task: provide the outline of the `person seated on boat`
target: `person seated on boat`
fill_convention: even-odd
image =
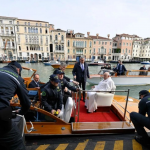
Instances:
[[[30,83],[28,87],[29,88],[35,88],[40,89],[39,78],[39,74],[34,74],[33,79]]]
[[[150,139],[147,133],[144,128],[145,127],[149,129],[150,131],[150,94],[147,90],[143,90],[139,92],[139,97],[141,100],[139,103],[139,113],[135,112],[131,112],[130,114],[130,118],[136,130],[138,135],[136,137],[135,135],[135,140],[141,144],[147,146],[145,145],[149,145],[150,147],[149,141]],[[147,115],[147,116],[144,115],[148,114]]]
[[[92,92],[88,92],[87,94],[89,97],[89,94],[91,98],[87,100],[86,99],[85,106],[87,107],[88,111],[88,112],[92,112],[96,110],[97,109],[97,105],[95,101],[95,93],[97,92],[93,92],[96,91],[113,91],[117,88],[116,87],[113,80],[111,78],[109,74],[109,72],[105,72],[104,74],[104,78],[103,80],[99,82],[99,84],[95,86],[92,86],[93,90],[94,91]]]
[[[71,97],[71,94],[68,90],[68,89],[74,92],[80,91],[79,90],[79,89],[74,87],[70,85],[68,81],[64,78],[64,72],[61,70],[57,70],[56,74],[58,75],[58,79],[60,80],[62,93],[63,97],[63,101],[64,107],[65,108],[64,111],[64,120],[67,122],[69,122],[71,115],[73,105],[73,101]]]
[[[66,68],[66,64],[65,63],[61,63],[59,68],[58,68],[52,73],[55,74],[56,74],[57,70],[62,70],[64,72]],[[69,82],[73,82],[74,84],[78,84],[78,82],[71,79],[65,76],[65,72],[64,74],[64,78]]]
[[[139,75],[147,75],[147,72],[143,71],[140,71]],[[141,66],[139,70],[146,70],[145,64],[142,68]]]
[[[107,68],[109,70],[111,70],[111,65],[108,65]]]
[[[59,118],[63,119],[63,115],[64,111],[63,106],[63,97],[62,93],[61,88],[60,80],[59,80],[57,75],[54,74],[50,76],[50,80],[48,84],[44,87],[42,94],[42,104],[44,108],[44,110],[45,110],[53,114],[53,115],[57,114],[57,117],[61,117]]]
[[[126,70],[127,71],[125,67],[122,63],[123,62],[119,60],[118,62],[120,63],[118,64],[116,69],[118,77],[120,75],[125,75]]]
[[[107,69],[107,66],[105,65],[100,68],[102,69]]]

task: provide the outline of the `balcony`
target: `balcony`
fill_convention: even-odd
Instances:
[[[39,45],[39,41],[38,43],[36,42],[25,42],[25,45]]]
[[[13,34],[6,32],[8,33],[0,33],[0,36],[5,37],[15,37],[15,34]]]
[[[62,53],[60,54],[64,53],[64,50],[56,50],[53,52],[58,53]]]
[[[14,50],[17,49],[13,46],[5,46],[7,47],[3,46],[2,45],[1,49],[6,50]]]
[[[79,55],[83,55],[83,52],[77,52],[76,50],[76,54]]]
[[[61,44],[64,44],[64,40],[61,40]]]
[[[97,52],[98,55],[106,55],[106,53],[104,52]]]
[[[84,46],[83,46],[82,46],[77,45],[73,47],[77,48],[84,48]]]
[[[48,46],[48,43],[45,43],[45,46]]]
[[[58,43],[58,40],[54,40],[54,43]]]

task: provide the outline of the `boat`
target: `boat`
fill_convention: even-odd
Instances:
[[[6,61],[8,60],[4,61],[6,60],[2,61],[2,63],[10,63],[12,61]]]
[[[56,64],[60,65],[60,62],[56,61],[50,61],[48,62],[44,62],[42,63],[46,66],[48,66]]]
[[[110,72],[111,76],[112,75],[111,77],[114,82],[116,86],[126,86],[143,85],[150,85],[150,71],[144,70],[145,71],[141,70],[128,70],[126,74],[126,75],[117,76],[112,70],[108,70],[104,69],[103,71],[103,68],[99,74],[94,74],[89,76],[91,77],[87,79],[87,82],[91,84],[98,84],[102,79],[103,81],[103,73],[106,72]]]
[[[30,63],[30,59],[29,61],[25,61],[25,63]]]
[[[141,64],[150,64],[150,62],[148,61],[145,61],[141,62]]]
[[[63,135],[61,136],[68,135],[74,135],[87,134],[91,135],[95,134],[99,134],[104,133],[102,134],[113,133],[134,133],[135,129],[131,123],[129,116],[129,113],[132,111],[138,112],[138,100],[133,98],[129,97],[129,89],[126,91],[116,91],[119,92],[127,92],[127,96],[123,96],[115,95],[111,104],[109,108],[109,110],[105,111],[104,107],[102,107],[98,108],[96,112],[92,113],[87,113],[87,111],[84,105],[84,101],[79,101],[76,99],[80,98],[81,93],[76,93],[74,97],[73,96],[74,104],[73,108],[72,117],[75,119],[70,123],[65,122],[56,116],[52,114],[47,111],[45,111],[41,105],[41,97],[40,90],[39,90],[35,88],[34,90],[38,90],[39,96],[39,100],[36,104],[32,104],[29,111],[28,112],[25,116],[27,128],[30,128],[30,132],[26,130],[25,131],[25,135],[28,136],[50,136]],[[11,107],[20,107],[20,105],[19,100],[17,96],[14,96],[10,102]],[[33,72],[32,76],[30,77],[25,77],[24,79],[26,85],[30,79],[31,81],[31,77],[36,73],[36,70],[23,67],[23,69],[28,70],[32,70]],[[28,90],[30,90],[29,87]]]
[[[73,69],[74,68],[74,64],[67,64],[66,67],[66,69]],[[60,64],[55,64],[51,65],[52,67],[56,69],[60,67]]]
[[[87,64],[90,66],[96,66],[100,65],[101,66],[105,65],[104,61],[102,60],[98,60],[100,61],[93,61]]]

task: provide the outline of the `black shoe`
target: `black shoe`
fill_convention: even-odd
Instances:
[[[149,138],[147,137],[139,136],[135,136],[135,140],[142,145],[146,146],[149,145],[150,145],[149,142]]]

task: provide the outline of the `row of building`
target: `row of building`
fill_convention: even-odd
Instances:
[[[134,59],[138,60],[139,59],[150,59],[150,38],[143,39],[137,35],[121,34],[117,34],[114,38],[110,39],[110,35],[108,33],[107,37],[102,37],[97,34],[94,36],[89,33],[88,31],[86,36],[82,33],[74,33],[74,30],[69,30],[65,31],[60,29],[55,29],[53,24],[49,24],[49,22],[34,20],[19,19],[12,17],[6,17],[0,16],[0,60],[35,60],[40,61],[46,59],[52,60],[50,59],[65,61],[67,60],[72,61],[78,60],[81,55],[85,56],[86,60],[89,61],[94,60],[103,59],[107,61],[117,60],[119,59],[124,61],[128,61]]]

